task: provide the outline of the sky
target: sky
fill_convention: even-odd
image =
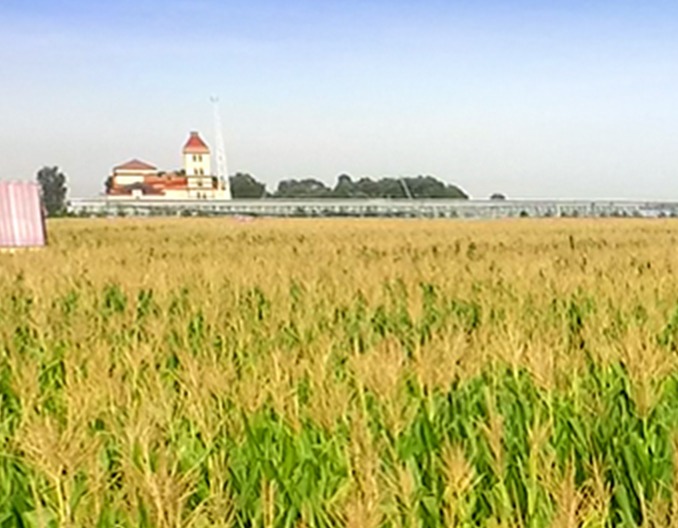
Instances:
[[[113,166],[136,157],[169,171],[181,167],[181,148],[191,130],[198,130],[214,146],[214,121],[210,95],[219,95],[229,172],[249,172],[273,190],[281,179],[314,177],[332,185],[339,174],[370,177],[431,175],[460,187],[477,199],[499,191],[512,198],[647,199],[678,200],[678,2],[658,0],[503,0],[289,0],[111,0],[107,2],[76,0],[0,0],[0,179],[33,179],[40,166],[57,166],[67,174],[71,196],[84,197],[99,194]]]

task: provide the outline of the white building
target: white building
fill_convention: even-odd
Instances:
[[[192,131],[182,150],[183,164],[183,170],[175,172],[159,172],[157,167],[145,162],[135,159],[115,167],[107,183],[106,194],[110,197],[147,197],[179,199],[225,199],[229,197],[225,187],[225,182],[221,181],[212,173],[210,149],[197,132]]]

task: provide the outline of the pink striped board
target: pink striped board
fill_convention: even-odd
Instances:
[[[46,245],[46,233],[40,191],[40,187],[37,183],[12,181],[10,182],[0,182],[0,248],[40,247]]]

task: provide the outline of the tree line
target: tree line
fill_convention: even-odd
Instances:
[[[316,179],[311,178],[303,179],[288,179],[279,182],[275,191],[268,192],[264,183],[257,181],[252,175],[245,173],[238,173],[229,178],[233,198],[264,198],[283,199],[306,198],[320,199],[325,198],[346,199],[375,198],[406,199],[410,198],[449,199],[469,199],[468,195],[457,186],[445,183],[430,175],[404,178],[387,177],[376,180],[366,177],[354,180],[351,176],[343,174],[338,177],[335,185],[331,187]]]

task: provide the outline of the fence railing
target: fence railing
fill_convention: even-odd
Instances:
[[[286,200],[274,199],[246,200],[183,200],[156,198],[127,199],[99,197],[95,198],[75,198],[69,201],[69,209],[71,213],[82,216],[151,216],[170,215],[306,217],[406,217],[429,218],[490,218],[537,217],[678,217],[678,202],[579,200],[432,200],[345,199]]]

